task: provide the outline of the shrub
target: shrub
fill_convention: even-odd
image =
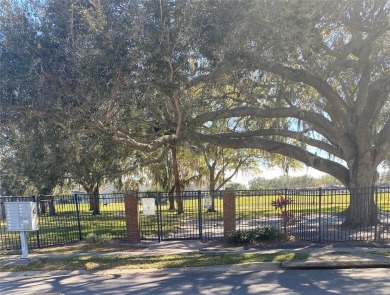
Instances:
[[[99,236],[98,237],[98,242],[102,244],[105,244],[111,242],[112,238],[113,237],[109,234],[103,234]]]
[[[88,233],[85,239],[85,240],[87,243],[94,244],[98,243],[101,244],[109,243],[112,239],[112,237],[108,234],[103,234],[99,236],[97,234],[93,233]]]
[[[293,199],[289,197],[285,197],[281,194],[278,199],[274,201],[272,201],[272,206],[276,208],[275,209],[279,211],[278,215],[281,219],[283,228],[284,230],[284,234],[287,235],[287,228],[288,226],[296,224],[298,221],[293,213],[288,212],[288,205],[292,204],[294,201]]]
[[[87,243],[91,243],[91,244],[99,242],[98,241],[98,236],[94,233],[90,233],[86,236],[85,240]]]
[[[243,231],[238,230],[234,231],[230,234],[228,238],[228,242],[232,244],[246,244],[257,241],[257,242],[262,241],[272,241],[281,239],[282,235],[277,229],[271,227],[265,226],[261,227],[259,227],[253,230]]]
[[[253,239],[252,231],[246,231],[234,230],[228,237],[228,242],[232,244],[245,244],[249,243],[254,240]]]
[[[277,240],[281,238],[281,233],[276,229],[272,227],[264,226],[262,227],[257,228],[253,231],[253,235],[254,241],[270,241]]]

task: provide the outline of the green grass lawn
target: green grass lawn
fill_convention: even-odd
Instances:
[[[376,251],[371,251],[368,253],[379,255],[386,256],[390,256],[390,250],[374,250]]]

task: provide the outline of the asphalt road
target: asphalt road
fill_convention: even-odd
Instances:
[[[196,272],[175,270],[171,271],[158,271],[141,273],[106,273],[86,275],[69,274],[63,275],[52,275],[44,274],[36,276],[25,275],[18,273],[0,273],[0,294],[9,295],[60,293],[68,295],[75,294],[107,294],[111,295],[122,294],[167,294],[171,295],[214,294],[323,294],[390,294],[390,269],[382,268],[374,269],[354,269],[334,270],[330,269],[316,270],[285,270],[275,269],[256,271],[215,271],[201,270]]]

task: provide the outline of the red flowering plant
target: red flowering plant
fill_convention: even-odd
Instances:
[[[293,199],[289,197],[285,197],[281,194],[278,199],[274,201],[272,201],[272,206],[276,208],[275,209],[280,211],[278,214],[279,218],[281,218],[282,224],[284,231],[285,234],[287,234],[287,227],[290,225],[294,225],[297,221],[294,214],[290,213],[287,208],[288,205],[293,203]]]

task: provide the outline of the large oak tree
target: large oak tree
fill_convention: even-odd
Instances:
[[[220,60],[220,72],[230,68],[234,73],[238,92],[244,97],[236,107],[217,109],[199,116],[195,120],[194,125],[203,125],[203,131],[197,133],[197,139],[228,148],[257,148],[291,157],[335,177],[352,190],[350,206],[345,225],[372,225],[378,222],[375,205],[369,189],[378,178],[377,166],[390,154],[390,107],[389,92],[390,88],[389,59],[389,8],[388,1],[261,1],[255,3],[237,27],[227,36],[220,50],[216,51]],[[228,118],[250,122],[258,122],[257,126],[250,124],[233,125],[230,131],[216,135],[207,132],[207,122]],[[357,188],[369,188],[357,193]]]

